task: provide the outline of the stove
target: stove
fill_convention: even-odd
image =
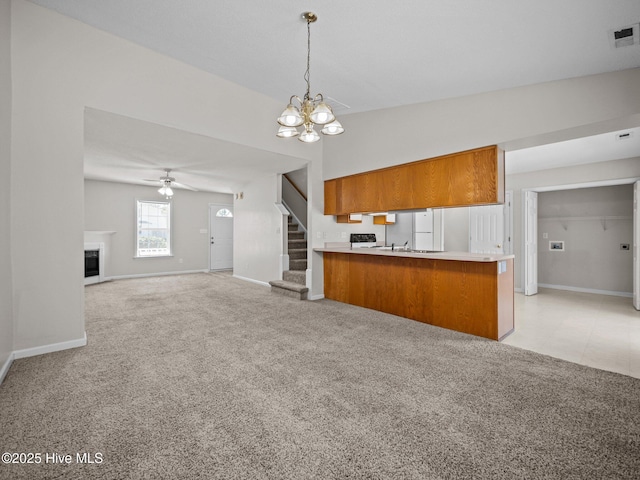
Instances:
[[[377,246],[376,234],[351,233],[350,236],[350,240],[352,248],[372,248]]]

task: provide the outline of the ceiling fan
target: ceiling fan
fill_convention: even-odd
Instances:
[[[174,177],[170,176],[171,169],[165,169],[165,175],[156,180],[150,179],[144,179],[145,183],[146,182],[160,183],[161,187],[158,191],[163,195],[164,195],[168,198],[172,196],[173,192],[172,188],[180,188],[189,190],[194,191],[198,191],[197,189],[189,185],[182,183],[176,182]]]

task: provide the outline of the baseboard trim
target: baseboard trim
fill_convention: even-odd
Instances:
[[[629,292],[622,292],[592,289],[560,285],[548,284],[539,283],[538,286],[544,288],[571,291],[583,293],[589,293],[605,295],[622,297],[633,298],[633,293]]]
[[[314,295],[309,297],[308,300],[314,301],[323,299],[325,298],[324,294],[320,294],[318,295]]]
[[[260,285],[270,288],[270,284],[268,282],[264,282],[257,280],[237,275],[234,274],[233,277],[241,280],[246,281]]]
[[[151,273],[143,274],[139,274],[119,275],[115,276],[105,277],[105,281],[136,278],[141,278],[152,277],[174,275],[190,274],[197,273],[208,273],[209,271],[207,268],[202,270],[190,270],[186,271],[166,272]]]
[[[17,359],[29,357],[64,350],[85,346],[87,343],[87,339],[86,332],[84,332],[83,337],[78,339],[35,347],[13,351],[13,359]]]
[[[14,359],[14,354],[12,351],[0,369],[0,383],[1,385],[8,372]]]

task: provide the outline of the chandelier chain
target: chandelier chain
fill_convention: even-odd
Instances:
[[[307,88],[304,99],[310,99],[310,25],[311,21],[307,20],[307,31],[308,35],[307,50],[307,66],[304,78],[307,84]]]

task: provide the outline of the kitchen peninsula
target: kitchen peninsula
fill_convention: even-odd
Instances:
[[[437,326],[500,341],[514,329],[514,290],[513,255],[479,254],[460,252],[421,253],[398,250],[394,251],[375,248],[363,248],[351,249],[348,243],[343,246],[330,246],[313,250],[323,253],[325,298],[393,314]]]
[[[444,252],[430,253],[379,248],[352,248],[352,243],[326,245],[314,250],[323,253],[325,298],[393,314],[449,329],[497,340],[504,338],[514,329],[514,286],[513,255]],[[435,208],[499,204],[504,202],[504,152],[496,145],[475,149],[328,180],[324,184],[324,215],[335,215],[338,222],[355,214],[375,212],[396,212]]]

